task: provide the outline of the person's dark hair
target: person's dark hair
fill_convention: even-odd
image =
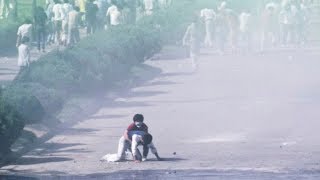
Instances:
[[[76,7],[75,5],[74,10],[78,12],[80,11],[80,8],[77,6]]]
[[[150,144],[151,143],[153,138],[151,134],[145,134],[143,137],[143,144],[146,145]]]
[[[21,41],[21,44],[24,44],[29,42],[30,40],[30,38],[26,36],[24,36]]]
[[[144,118],[142,114],[136,114],[135,116],[134,114],[133,121],[136,122],[143,122],[144,120]]]

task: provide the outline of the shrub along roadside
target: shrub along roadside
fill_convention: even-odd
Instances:
[[[12,106],[4,96],[2,96],[2,92],[0,92],[0,143],[1,141],[0,150],[0,158],[3,158],[5,154],[9,153],[10,152],[10,148],[11,146],[20,135],[22,130],[24,126],[24,121],[23,119],[17,111],[15,107]]]

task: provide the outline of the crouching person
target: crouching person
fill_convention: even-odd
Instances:
[[[135,134],[132,136],[132,140],[131,149],[134,161],[137,162],[146,161],[148,154],[150,148],[151,150],[151,151],[156,157],[158,161],[160,161],[162,160],[158,154],[157,150],[152,141],[153,138],[151,134],[147,134],[143,135]],[[139,144],[143,146],[143,156],[142,158],[138,148]]]

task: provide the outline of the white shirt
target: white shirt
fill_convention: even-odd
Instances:
[[[32,24],[25,24],[21,25],[18,29],[17,35],[22,37],[20,38],[22,39],[23,37],[27,37],[31,38],[32,30]]]
[[[144,6],[146,11],[152,11],[154,8],[154,0],[144,0]]]
[[[80,13],[75,10],[71,10],[73,11],[69,12],[68,17],[68,28],[70,29],[74,28],[78,28],[78,27],[80,24],[80,19],[81,21]]]
[[[53,19],[54,21],[58,21],[62,20],[62,5],[60,4],[55,4],[53,7],[52,11],[54,15],[53,14]]]
[[[66,21],[68,20],[68,16],[69,12],[71,12],[73,9],[72,5],[68,3],[64,3],[62,6],[61,17],[62,20]]]
[[[250,13],[242,12],[239,16],[240,27],[240,31],[243,32],[248,32],[250,27],[251,15]]]
[[[215,18],[215,13],[213,9],[212,9],[204,8],[206,9],[202,9],[200,12],[200,16],[206,20],[206,21],[209,20],[214,20]]]
[[[18,59],[18,66],[28,66],[30,61],[30,52],[29,47],[25,44],[21,44],[18,48],[18,54],[19,52]]]
[[[142,136],[137,134],[134,134],[132,137],[132,141],[131,148],[133,156],[137,156],[137,150],[139,145],[141,144],[142,140]],[[148,145],[148,146],[153,154],[157,153],[157,150],[152,142]]]
[[[119,25],[120,23],[120,18],[121,14],[117,7],[118,6],[113,5],[109,7],[107,11],[107,16],[110,16],[110,24],[113,25]]]

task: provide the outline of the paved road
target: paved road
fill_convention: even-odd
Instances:
[[[110,92],[100,98],[101,108],[90,117],[61,132],[37,148],[10,165],[2,168],[0,173],[44,176],[49,175],[62,176],[67,179],[92,177],[101,178],[111,177],[122,179],[128,175],[132,179],[140,179],[144,177],[150,177],[162,179],[170,178],[193,179],[267,179],[320,179],[320,142],[318,138],[318,130],[320,114],[320,71],[319,50],[301,51],[296,52],[282,51],[262,55],[224,56],[215,55],[207,49],[202,54],[199,60],[199,70],[192,73],[191,64],[185,59],[162,59],[149,61],[145,64],[163,70],[155,78],[123,93],[114,93],[114,101],[109,102]],[[166,161],[158,162],[150,155],[151,160],[145,163],[137,164],[131,162],[115,163],[109,163],[99,162],[100,157],[107,153],[116,152],[118,140],[135,113],[143,113],[160,154]],[[118,171],[123,173],[110,174]],[[133,170],[140,170],[136,174]]]

